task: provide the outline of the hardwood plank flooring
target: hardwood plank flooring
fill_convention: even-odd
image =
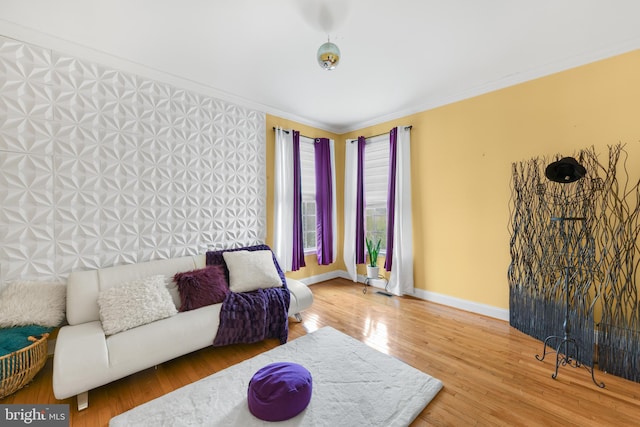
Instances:
[[[510,327],[507,322],[477,315],[409,297],[389,297],[378,294],[373,287],[364,295],[361,287],[341,278],[311,286],[315,299],[313,306],[303,313],[303,323],[290,322],[290,341],[325,326],[331,326],[407,363],[443,381],[444,388],[414,422],[412,426],[560,426],[640,426],[640,385],[596,370],[596,378],[606,383],[606,389],[596,388],[586,370],[561,366],[557,380],[552,379],[555,359],[549,356],[541,363],[534,356],[542,351],[542,343]],[[106,426],[110,418],[129,409],[279,345],[276,339],[253,344],[203,349],[90,391],[88,410],[77,412],[75,398],[59,401],[52,394],[52,363],[51,359],[32,383],[0,403],[69,403],[72,426]]]

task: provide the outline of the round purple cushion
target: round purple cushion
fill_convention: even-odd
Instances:
[[[258,418],[267,421],[282,421],[296,416],[306,408],[310,401],[312,393],[312,378],[310,372],[300,364],[285,362],[278,362],[267,365],[256,372],[249,383],[248,392],[248,406],[251,413]]]

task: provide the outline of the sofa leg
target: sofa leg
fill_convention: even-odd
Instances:
[[[88,406],[88,391],[83,392],[77,395],[77,405],[78,411],[85,410]]]
[[[297,321],[301,323],[302,321],[302,317],[300,313],[295,313],[294,316]]]

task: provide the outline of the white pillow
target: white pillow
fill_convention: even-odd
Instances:
[[[164,279],[165,285],[171,296],[175,306],[178,311],[181,306],[181,300],[178,287],[175,281],[173,276],[165,276]]]
[[[243,250],[239,251],[233,251],[223,252],[223,256],[227,267],[229,271],[229,287],[232,292],[247,292],[254,291],[261,288],[269,288],[282,287],[282,282],[272,258],[272,252],[268,250],[250,251]]]
[[[98,302],[101,321],[105,334],[110,335],[175,315],[178,311],[166,286],[164,275],[155,275],[121,284],[117,286],[101,291],[98,296]]]
[[[0,294],[0,327],[4,328],[17,326],[38,325],[49,327],[59,326],[65,319],[66,299],[66,284],[54,282],[18,281],[7,285]]]

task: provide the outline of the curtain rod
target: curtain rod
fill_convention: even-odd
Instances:
[[[387,132],[383,133],[367,137],[365,139],[375,138],[376,137],[388,134],[390,132]],[[408,126],[405,126],[404,129],[406,130],[410,130],[412,129],[412,125]],[[301,134],[300,136],[303,137],[316,140],[316,138],[309,137]],[[289,134],[289,131],[287,130],[281,129],[287,134]],[[276,128],[277,127],[273,127],[274,132]],[[356,140],[351,140],[351,142],[352,142]]]
[[[303,137],[315,140],[316,138],[311,137],[300,134],[301,137]],[[281,130],[287,134],[291,133],[290,132],[290,131],[283,129]],[[276,127],[273,127],[274,132],[276,129]]]
[[[367,137],[365,137],[365,139],[369,139],[389,134],[391,132],[387,132],[375,135],[374,135]],[[408,126],[405,126],[404,129],[406,130],[410,130],[412,129],[412,125]],[[351,139],[350,142],[352,143],[355,141],[357,141],[357,139]]]

